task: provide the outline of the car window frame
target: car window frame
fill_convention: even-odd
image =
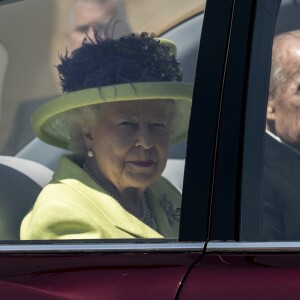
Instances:
[[[188,218],[189,212],[194,212],[194,207],[189,205],[185,205],[185,214],[183,223],[187,222],[194,228],[201,228],[201,234],[197,234],[196,238],[191,238],[188,231],[182,229],[178,241],[166,239],[148,240],[150,239],[129,241],[117,239],[108,241],[103,240],[65,241],[1,241],[0,252],[23,252],[52,252],[89,251],[125,251],[129,252],[142,251],[184,251],[203,251],[207,237],[207,226],[208,224],[207,209],[202,209],[201,205],[209,207],[210,198],[208,196],[208,186],[205,185],[197,197],[191,197],[192,202],[198,206],[197,212],[192,220],[194,223]],[[221,5],[229,11],[226,17],[222,17],[214,18],[216,11],[211,3],[210,9],[205,12],[209,16],[204,21],[204,25],[201,36],[204,34],[208,39],[202,39],[202,46],[200,42],[200,53],[205,57],[211,54],[209,44],[210,40],[209,38],[211,29],[206,23],[214,24],[216,30],[228,22],[231,11],[231,6],[232,0],[228,0]],[[205,66],[213,78],[217,68],[219,77],[214,78],[216,82],[222,76],[226,58],[220,49],[218,54],[222,57],[217,61],[215,69],[211,70],[209,65]],[[200,146],[203,151],[203,145],[198,144],[196,148],[192,145],[198,141],[198,135],[193,133],[198,131],[195,127],[190,135],[189,153],[193,153],[197,154]],[[185,170],[185,176],[191,178],[198,167],[192,162],[193,156],[187,159],[187,166]],[[216,94],[214,106],[211,111],[214,116],[214,120],[217,120],[219,113],[218,96],[222,86],[222,82],[217,82],[219,86]],[[193,194],[192,186],[188,184],[189,180],[185,180],[184,187],[186,195],[184,199],[187,199],[189,195]],[[205,147],[206,154],[214,150],[215,137],[212,135],[210,144]],[[222,43],[218,43],[222,50],[227,48],[227,34],[224,33]],[[206,169],[201,169],[201,173],[211,172],[211,165],[207,164]],[[194,95],[198,100],[201,98],[201,91],[199,88]],[[215,134],[213,129],[218,125],[215,121],[214,127],[206,135]],[[193,119],[197,120],[199,114],[194,114]],[[217,1],[208,0],[208,2],[214,3]],[[203,72],[198,72],[201,75],[203,79]],[[196,86],[200,80],[196,79]]]
[[[216,141],[216,136],[218,127],[220,107],[220,101],[223,87],[224,71],[226,64],[228,44],[228,39],[231,26],[232,8],[234,1],[230,0],[223,1],[219,3],[215,0],[207,1],[205,12],[198,57],[190,125],[187,143],[187,151],[182,200],[181,222],[179,238],[179,241],[192,241],[207,240],[209,232],[209,219],[211,203],[211,195],[213,183],[215,163]],[[205,114],[202,112],[205,104]],[[209,82],[214,88],[210,88]],[[220,32],[219,28],[225,29]],[[205,100],[210,98],[210,102]],[[214,9],[218,6],[218,10]],[[214,49],[213,53],[210,49]],[[215,37],[213,40],[211,36]]]
[[[243,168],[242,176],[243,180],[243,188],[241,191],[241,223],[240,240],[247,241],[262,241],[262,193],[264,150],[264,145],[266,121],[266,113],[269,89],[269,83],[272,55],[272,47],[276,23],[280,7],[281,0],[278,0],[273,2],[273,9],[269,16],[261,15],[256,25],[256,30],[253,41],[254,46],[250,65],[251,71],[249,78],[249,85],[247,99],[246,113],[244,135]],[[265,11],[263,5],[268,5],[268,2],[262,3],[260,8],[261,14]],[[251,145],[256,145],[255,151]],[[260,68],[256,67],[258,64]]]
[[[280,1],[254,0],[241,1],[236,0],[234,5],[235,15],[233,19],[230,46],[222,105],[218,139],[219,148],[216,157],[218,162],[215,175],[215,181],[212,207],[210,241],[259,241],[261,237],[261,193],[265,123],[266,104],[268,92],[272,45],[274,32]],[[241,79],[237,89],[235,89],[236,78]],[[246,226],[249,228],[249,232],[241,231]],[[232,101],[239,99],[234,106]],[[240,26],[242,21],[248,25]],[[252,145],[256,145],[256,150],[253,149]]]
[[[243,2],[236,0],[227,0],[220,3],[216,0],[208,0],[204,20],[201,37],[195,83],[194,98],[187,149],[187,154],[183,190],[183,205],[179,241],[174,243],[169,240],[158,240],[150,242],[146,239],[138,243],[123,243],[119,240],[103,243],[103,240],[78,242],[74,243],[67,243],[51,241],[51,244],[31,242],[27,243],[9,243],[0,245],[0,251],[29,251],[55,251],[159,251],[182,251],[192,251],[204,249],[206,241],[219,239],[218,234],[214,233],[213,229],[218,223],[216,211],[220,208],[220,204],[224,197],[215,193],[218,188],[225,188],[224,183],[217,180],[218,176],[225,175],[224,170],[220,170],[220,161],[226,159],[225,151],[220,152],[218,145],[225,135],[220,128],[224,128],[224,121],[221,117],[224,110],[225,96],[229,97],[224,92],[230,81],[228,76],[234,76],[224,72],[229,69],[231,63],[228,59],[232,39],[233,22],[237,12],[237,4]],[[236,238],[237,223],[230,221],[221,235],[221,239],[230,240]],[[234,190],[233,195],[226,202],[227,211],[234,207],[234,220],[239,217],[237,201],[238,190]],[[201,102],[211,98],[205,114],[206,118],[202,118]],[[215,57],[213,68],[207,58],[217,54],[210,49],[213,44],[219,56]],[[258,1],[248,0],[252,8],[256,5],[265,5],[267,0]],[[255,11],[251,11],[249,21],[254,22],[253,18],[257,21],[261,16],[255,15]],[[205,79],[219,87],[212,90]],[[214,25],[215,39],[209,38],[213,30],[209,25]],[[217,5],[220,14],[218,18],[214,19],[216,13],[214,9]],[[235,169],[233,173],[237,176],[242,169]],[[223,31],[218,30],[224,24],[228,27]],[[240,135],[236,146],[240,147],[241,139]],[[248,62],[243,65],[246,71],[249,67]],[[199,150],[208,155],[203,155],[199,158]],[[199,179],[205,180],[199,187]],[[249,99],[249,89],[245,98]],[[249,33],[246,40],[251,41]],[[232,211],[226,218],[232,217]],[[245,85],[243,93],[247,90]]]

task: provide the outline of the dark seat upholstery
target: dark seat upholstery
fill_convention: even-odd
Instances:
[[[0,156],[0,240],[15,240],[19,239],[19,232],[21,221],[33,205],[37,197],[43,186],[47,184],[51,179],[53,172],[44,166],[32,161],[14,157]]]

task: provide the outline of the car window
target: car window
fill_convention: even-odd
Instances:
[[[291,241],[300,239],[300,232],[298,228],[298,223],[299,207],[298,203],[299,183],[299,147],[300,143],[298,121],[299,112],[298,97],[299,68],[300,62],[297,58],[298,37],[300,26],[296,16],[299,16],[300,10],[298,1],[291,3],[283,2],[280,9],[275,34],[273,45],[269,92],[267,108],[264,162],[263,193],[263,219],[262,228],[263,232],[262,236],[264,240],[284,240]]]
[[[269,85],[264,104],[259,107],[261,111],[257,117],[262,119],[252,130],[258,130],[262,133],[259,139],[264,151],[263,157],[257,160],[257,180],[249,174],[244,176],[244,180],[252,180],[252,192],[249,185],[246,191],[242,191],[242,197],[241,234],[242,240],[261,241],[296,241],[300,240],[299,221],[299,176],[300,172],[299,165],[299,147],[300,143],[299,136],[299,98],[298,94],[299,82],[299,34],[300,25],[299,21],[300,7],[299,1],[282,1],[278,14],[272,44],[272,53],[270,47],[270,63],[265,65],[269,78]],[[265,124],[264,129],[260,124],[265,117]],[[248,147],[255,147],[246,142]],[[256,193],[251,194],[255,189]]]
[[[157,37],[173,41],[177,48],[176,58],[180,61],[182,69],[182,81],[190,84],[194,83],[197,58],[206,1],[183,0],[155,1],[108,0],[104,1],[89,0],[65,1],[27,0],[0,5],[0,70],[0,120],[1,124],[0,141],[1,156],[11,156],[1,159],[1,164],[5,166],[2,175],[6,177],[1,186],[2,199],[4,199],[1,210],[0,239],[5,240],[18,239],[20,225],[27,212],[34,212],[34,202],[42,187],[49,181],[59,166],[59,160],[62,154],[70,154],[70,150],[53,143],[46,138],[44,142],[35,138],[30,120],[33,112],[53,98],[62,94],[59,77],[56,68],[61,62],[60,57],[79,48],[85,36],[93,44],[93,29],[103,36],[117,40],[133,32],[138,33],[146,32]],[[162,165],[159,172],[166,178],[154,190],[154,194],[161,188],[159,201],[165,212],[165,221],[161,221],[147,213],[151,208],[149,203],[150,193],[143,201],[141,210],[153,233],[150,238],[161,237],[154,234],[159,222],[166,222],[177,227],[176,235],[165,233],[167,238],[177,238],[179,229],[181,198],[186,150],[186,141],[181,138],[177,123],[175,127],[179,133],[174,137],[174,142],[166,154],[166,168]],[[157,107],[155,118],[152,128],[166,140],[163,134],[168,118],[164,112],[165,108]],[[136,120],[136,114],[131,107],[124,107],[107,112],[107,120],[119,120],[122,111],[132,111],[132,119]],[[112,197],[116,198],[113,192],[109,191],[95,180],[93,171],[87,165],[85,171],[86,180],[90,180]],[[154,167],[154,157],[134,163],[133,169]],[[12,191],[9,181],[16,168],[19,173],[18,178],[20,188]],[[135,221],[121,238],[133,236],[143,238],[140,232],[134,231]],[[73,235],[66,230],[63,239],[80,239],[80,229]],[[185,88],[192,97],[192,87],[190,86],[178,89],[178,93],[185,93]],[[133,120],[124,120],[121,131],[131,125]],[[16,208],[16,202],[10,200],[23,197],[22,205]],[[46,123],[43,129],[51,127],[50,136],[53,128],[58,124],[59,118],[53,125]],[[43,239],[54,239],[61,235],[48,235]],[[112,165],[103,160],[108,170],[113,169]],[[74,208],[73,212],[84,213],[80,207]],[[163,192],[166,185],[170,187],[170,194]],[[39,226],[30,220],[27,227]],[[51,209],[45,209],[46,215],[39,220],[45,219]],[[62,174],[70,167],[61,166]],[[62,225],[57,232],[65,229],[69,225]],[[25,239],[39,240],[33,235]],[[113,223],[119,221],[116,213],[115,220],[109,219]],[[58,127],[58,132],[62,134],[64,127]],[[100,238],[93,233],[89,239]],[[23,159],[33,162],[29,166]],[[60,214],[59,209],[54,213],[56,217]],[[140,218],[135,215],[130,222]],[[11,159],[14,155],[19,158],[15,161]],[[125,207],[126,211],[132,212],[130,207]],[[107,145],[111,134],[107,134]],[[93,157],[91,151],[85,155]],[[174,207],[173,198],[178,202]],[[148,120],[154,117],[149,113]],[[105,89],[99,94],[109,92]],[[112,153],[106,148],[107,155]],[[44,110],[49,112],[50,106]],[[58,185],[56,180],[52,186]],[[94,218],[90,214],[87,219]],[[111,238],[105,235],[101,238]],[[113,209],[120,209],[118,205]],[[170,139],[173,143],[173,134]],[[23,178],[24,173],[27,178]]]
[[[38,104],[60,93],[59,81],[55,67],[59,62],[58,55],[65,52],[66,46],[70,50],[85,35],[84,25],[78,23],[74,16],[75,12],[71,12],[72,1],[53,1],[34,2],[36,1],[24,1],[1,7],[1,45],[7,52],[9,64],[5,71],[5,64],[2,69],[5,74],[1,75],[1,85],[5,84],[1,94],[1,108],[2,114],[1,121],[0,150],[2,154],[14,155],[34,137],[29,120],[31,113]],[[165,34],[178,25],[202,13],[204,9],[204,1],[174,1],[159,3],[155,5],[149,1],[132,1],[112,1],[116,7],[112,8],[108,4],[104,4],[106,12],[99,11],[98,15],[104,14],[104,25],[109,19],[111,13],[117,22],[108,34],[117,37],[132,32],[153,32],[158,36]],[[179,52],[188,51],[190,42],[185,45],[182,41]],[[25,24],[21,29],[11,18],[19,20]],[[33,6],[37,12],[32,21],[30,13]],[[183,39],[184,34],[173,33]],[[190,70],[185,76],[190,76],[194,71]],[[37,29],[34,24],[43,24]],[[22,52],[17,45],[23,45]],[[20,32],[18,39],[15,32]],[[96,12],[92,18],[97,18]],[[10,28],[9,33],[5,28]],[[14,88],[15,84],[20,88]]]

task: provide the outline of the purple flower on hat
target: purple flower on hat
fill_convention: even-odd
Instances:
[[[152,34],[146,33],[137,34],[133,33],[115,40],[111,38],[102,38],[94,28],[94,33],[95,41],[91,39],[85,39],[81,47],[70,53],[67,50],[65,54],[60,56],[61,63],[57,67],[59,72],[60,82],[63,92],[73,92],[79,90],[125,83],[165,81],[182,81],[182,69],[179,62],[172,51],[166,43],[163,43]]]

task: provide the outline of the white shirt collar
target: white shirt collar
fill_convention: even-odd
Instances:
[[[274,139],[278,141],[280,143],[286,146],[287,147],[299,156],[300,156],[300,151],[295,148],[281,139],[281,138],[277,136],[268,130],[266,128],[266,133]]]

